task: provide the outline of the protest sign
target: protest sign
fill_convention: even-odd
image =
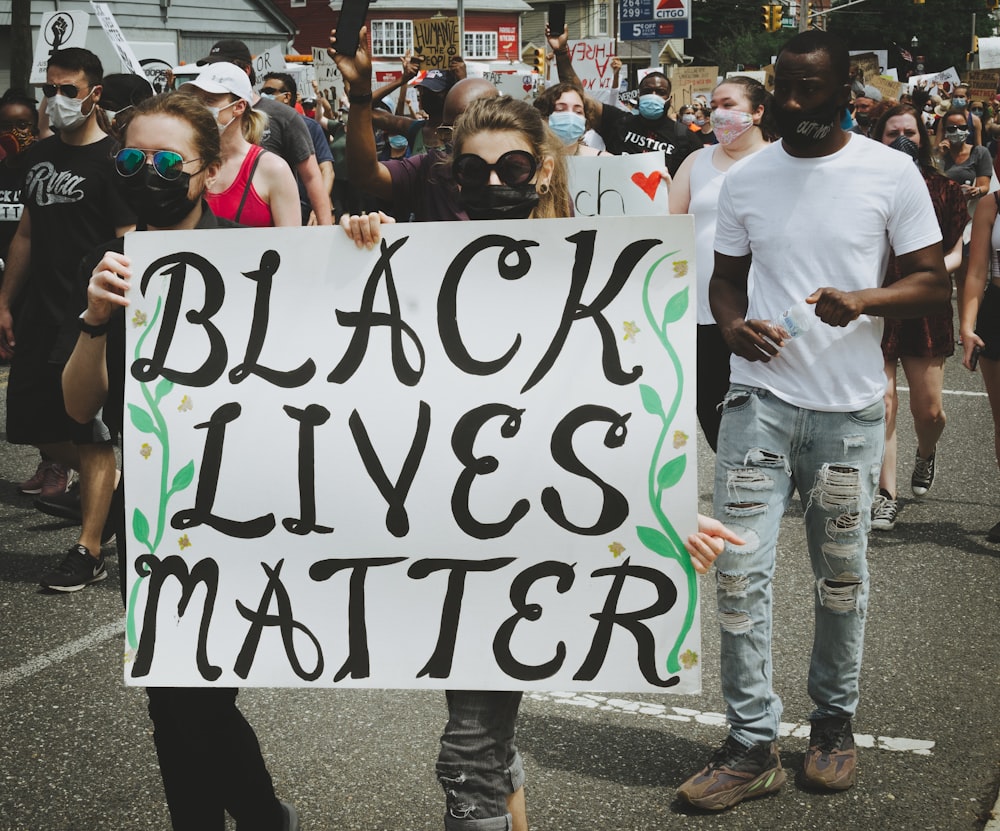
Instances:
[[[670,68],[670,77],[673,93],[673,100],[675,105],[691,104],[695,95],[702,94],[709,97],[717,83],[719,75],[718,68],[713,66],[699,67],[680,67],[676,66]]]
[[[909,77],[909,90],[913,90],[918,83],[924,85],[932,95],[950,97],[955,86],[961,82],[957,71],[953,66],[940,72]]]
[[[878,90],[881,95],[883,100],[892,99],[898,101],[899,97],[906,89],[906,85],[885,77],[879,75],[865,76],[865,82],[866,86],[871,86]]]
[[[981,37],[978,41],[979,46],[978,63],[980,69],[993,69],[1000,68],[1000,37]]]
[[[610,63],[616,53],[614,39],[570,40],[567,45],[570,51],[573,68],[586,91],[612,88],[614,73]]]
[[[388,225],[380,248],[360,251],[336,229],[304,228],[138,233],[125,238],[134,276],[126,315],[124,460],[127,539],[126,682],[131,685],[311,686],[696,692],[700,676],[697,579],[681,541],[696,528],[697,495],[694,396],[694,254],[692,217],[668,216]]]
[[[145,77],[144,70],[130,45],[121,31],[107,3],[99,3],[92,0],[90,4],[103,29],[119,58],[120,66],[120,71]]]
[[[279,43],[261,52],[253,57],[253,65],[258,81],[262,81],[263,77],[269,73],[274,72],[287,72],[284,56],[284,50]]]
[[[992,102],[1000,85],[1000,71],[993,69],[986,70],[980,69],[969,71],[967,77],[969,100],[982,100]]]
[[[32,61],[32,68],[29,81],[32,85],[45,83],[47,63],[53,51],[74,47],[86,48],[87,34],[89,23],[89,15],[85,11],[49,11],[42,15]]]
[[[413,51],[415,56],[423,59],[422,68],[426,70],[435,69],[448,69],[452,57],[460,55],[459,40],[459,21],[457,17],[435,17],[413,21]]]
[[[664,216],[669,213],[667,188],[661,180],[660,172],[664,166],[661,152],[616,156],[575,156],[567,158],[569,173],[570,192],[576,216]]]
[[[336,84],[341,83],[341,76],[333,59],[327,52],[326,48],[312,47],[312,64],[317,83],[321,89],[327,89]]]

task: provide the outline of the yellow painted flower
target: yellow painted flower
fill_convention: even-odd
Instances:
[[[680,655],[680,661],[684,668],[689,670],[696,666],[698,662],[698,654],[689,649]]]
[[[142,311],[137,309],[134,314],[132,318],[132,323],[134,327],[144,327],[147,323],[147,315]]]
[[[625,333],[623,339],[627,341],[630,340],[634,341],[640,329],[636,325],[634,321],[624,321],[624,327]]]
[[[140,448],[140,454],[144,459],[149,459],[152,453],[152,446],[148,443],[143,443]]]
[[[186,548],[191,546],[192,544],[187,534],[183,534],[178,540],[179,547],[182,551]]]
[[[177,408],[179,412],[190,411],[193,407],[193,402],[189,395],[184,395],[181,400]]]
[[[673,447],[676,449],[686,446],[689,436],[681,430],[675,430],[673,438]]]
[[[622,553],[626,550],[624,545],[619,542],[612,542],[608,547],[609,550],[613,555],[616,558],[620,557]]]
[[[674,277],[682,277],[687,276],[689,264],[687,260],[673,261]]]

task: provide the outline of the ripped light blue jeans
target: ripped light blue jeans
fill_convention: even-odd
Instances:
[[[884,445],[884,405],[881,399],[856,412],[825,412],[802,409],[782,401],[766,390],[732,385],[724,400],[715,476],[714,515],[745,539],[743,547],[729,544],[717,560],[717,593],[721,639],[721,677],[731,735],[745,745],[776,740],[783,707],[772,683],[772,583],[780,522],[794,491],[798,490],[803,509],[807,545],[814,577],[815,630],[807,690],[816,707],[810,717],[853,716],[857,706],[869,583],[866,555],[871,506],[876,492]]]

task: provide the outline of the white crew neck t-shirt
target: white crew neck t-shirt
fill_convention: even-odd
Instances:
[[[941,241],[941,234],[927,189],[910,156],[854,133],[843,149],[821,158],[798,158],[787,154],[779,141],[730,168],[720,192],[715,251],[736,257],[752,254],[754,281],[750,291],[747,318],[772,320],[822,286],[851,291],[882,286],[890,247],[900,256]],[[731,361],[731,383],[764,388],[794,406],[821,411],[852,412],[872,404],[884,394],[885,380],[881,348],[882,318],[863,315],[846,327],[830,327],[816,317],[810,331],[790,341],[768,362],[750,362],[734,354]]]

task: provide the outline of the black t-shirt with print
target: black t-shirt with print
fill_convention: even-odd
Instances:
[[[57,135],[32,145],[21,196],[31,224],[31,261],[18,330],[55,332],[68,319],[78,315],[84,309],[78,269],[81,259],[98,244],[115,236],[116,228],[133,224],[133,216],[120,194],[112,156],[115,144],[111,136],[85,146],[66,145]]]
[[[670,174],[674,175],[686,156],[700,148],[703,143],[685,131],[679,131],[675,121],[667,117],[651,121],[639,115],[628,113],[616,107],[605,105],[603,109],[601,120],[597,130],[605,142],[608,151],[617,155],[663,151],[666,166]]]

